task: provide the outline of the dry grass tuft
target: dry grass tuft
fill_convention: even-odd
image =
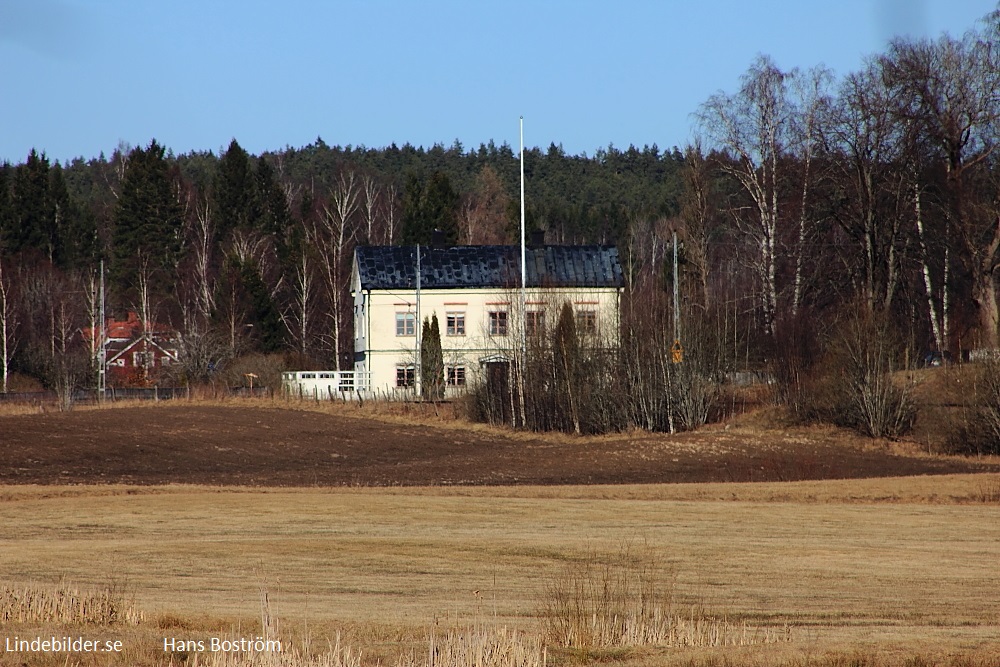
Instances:
[[[422,658],[412,655],[402,657],[397,663],[397,667],[541,667],[546,664],[545,651],[538,637],[501,626],[477,626],[463,629],[452,629],[442,640],[432,634],[429,640],[427,654]]]
[[[694,606],[683,614],[674,610],[670,571],[654,551],[647,548],[637,549],[626,543],[617,553],[607,556],[592,554],[583,560],[569,564],[548,586],[542,615],[544,636],[553,644],[569,648],[618,648],[648,646],[685,647],[747,646],[791,640],[787,626],[781,630],[755,627],[746,622],[734,623],[707,614],[704,609]]]
[[[0,417],[31,415],[38,414],[46,410],[39,405],[28,403],[15,403],[0,403]]]
[[[0,625],[19,623],[37,623],[86,624],[103,626],[118,625],[137,625],[145,620],[145,616],[125,594],[120,586],[113,584],[99,590],[85,590],[63,584],[54,587],[28,586],[16,588],[0,587]]]
[[[1000,504],[1000,478],[988,478],[979,485],[978,490],[974,493],[972,497],[975,501],[986,504]]]
[[[191,667],[202,665],[206,667],[361,667],[361,652],[342,644],[339,633],[327,651],[314,655],[294,647],[287,650],[264,652],[236,651],[220,651],[208,653],[208,658],[203,662],[199,662],[200,654],[195,654]]]

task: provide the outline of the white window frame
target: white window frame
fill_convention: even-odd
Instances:
[[[446,336],[466,336],[466,323],[465,312],[446,312]]]
[[[396,337],[407,337],[416,336],[416,325],[415,312],[398,311],[396,314]]]

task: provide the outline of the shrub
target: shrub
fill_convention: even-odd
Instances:
[[[893,374],[904,366],[901,362],[903,347],[888,321],[883,317],[863,311],[859,314],[853,314],[839,322],[832,337],[828,340],[823,360],[795,407],[798,414],[808,420],[825,421],[855,429],[861,433],[875,438],[900,436],[908,432],[914,424],[916,411],[909,386],[899,386]]]
[[[1000,361],[992,359],[980,364],[973,376],[973,393],[972,404],[965,412],[965,417],[951,435],[949,439],[949,448],[954,453],[980,455],[1000,455]]]

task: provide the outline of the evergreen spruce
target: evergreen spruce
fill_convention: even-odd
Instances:
[[[293,243],[291,238],[292,232],[291,216],[285,194],[280,184],[275,178],[274,171],[268,160],[262,157],[258,162],[255,177],[255,195],[259,201],[260,218],[255,222],[255,226],[273,238],[279,262],[282,266],[287,266],[291,254],[290,250]]]
[[[0,252],[10,247],[11,242],[9,237],[13,232],[13,209],[10,194],[10,188],[14,168],[8,163],[5,162],[0,165]]]
[[[579,404],[581,351],[575,320],[575,314],[570,303],[566,302],[562,307],[553,336],[553,364],[554,368],[557,414],[561,415],[564,422],[561,426],[562,430],[572,429],[577,434],[581,433]]]
[[[226,240],[235,229],[249,231],[259,225],[260,207],[256,177],[249,154],[233,138],[228,149],[219,162],[213,189],[217,235],[220,240]]]
[[[444,243],[452,245],[458,242],[458,209],[460,198],[451,185],[450,179],[444,172],[436,171],[425,185],[420,178],[412,174],[408,177],[404,194],[402,240],[404,245],[428,245],[432,243],[435,231],[442,232]]]
[[[153,140],[146,149],[138,148],[131,151],[121,187],[121,194],[115,209],[114,252],[111,270],[112,280],[131,302],[135,303],[135,291],[139,285],[141,272],[145,272],[155,295],[166,296],[172,293],[177,276],[176,270],[182,221],[182,214],[174,189],[174,184],[163,146]]]
[[[422,203],[423,195],[423,184],[420,178],[414,174],[407,175],[403,198],[402,226],[400,239],[403,245],[427,244],[430,240],[430,235],[426,231],[427,225],[424,219]]]
[[[13,180],[11,202],[13,210],[12,223],[9,236],[11,252],[17,252],[27,250],[38,250],[51,260],[54,256],[56,235],[55,222],[55,212],[49,190],[49,177],[50,165],[47,157],[32,150],[25,163],[16,168]]]
[[[436,401],[443,399],[445,386],[443,354],[441,340],[439,322],[435,313],[429,321],[426,317],[422,325],[421,356],[421,373],[422,397],[426,400]]]
[[[84,268],[93,264],[98,255],[97,231],[94,216],[88,211],[82,210],[70,196],[63,175],[63,170],[57,162],[50,170],[49,191],[54,219],[53,262],[61,268],[68,269]]]

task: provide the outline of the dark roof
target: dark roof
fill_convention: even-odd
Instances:
[[[439,247],[421,246],[421,288],[428,289],[482,287],[516,287],[520,285],[520,246],[467,246]],[[607,246],[557,246],[553,245],[526,249],[527,283],[528,287],[621,287],[624,281],[616,247]],[[355,251],[362,289],[415,289],[416,246],[359,246]]]

